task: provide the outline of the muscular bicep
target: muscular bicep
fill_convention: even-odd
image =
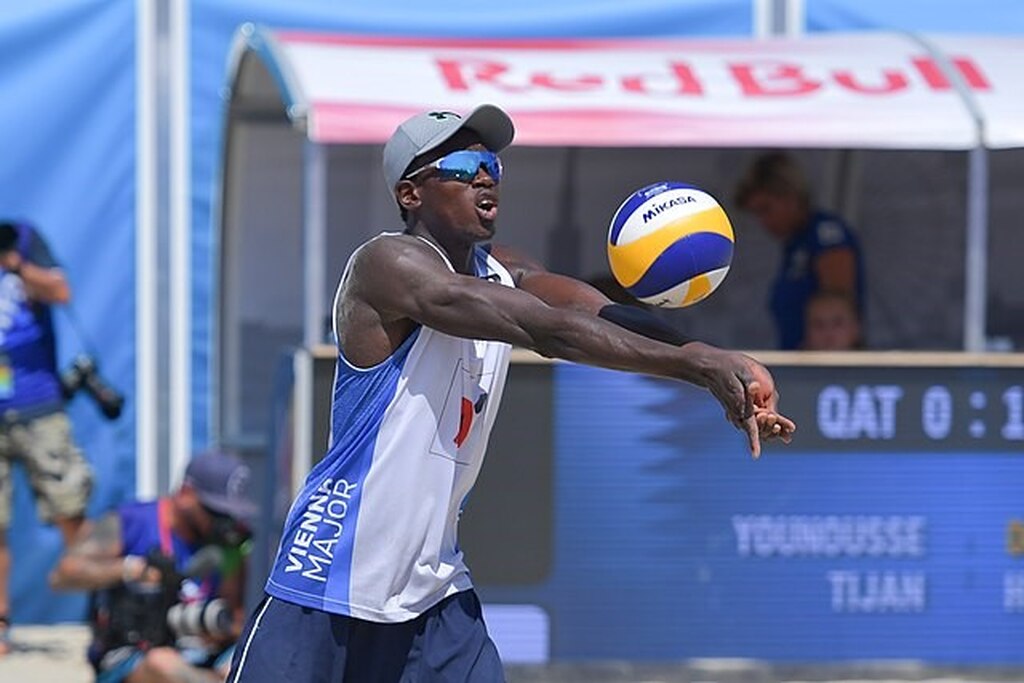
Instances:
[[[514,248],[496,245],[491,253],[513,274],[518,287],[532,294],[550,306],[575,310],[595,314],[610,302],[609,298],[598,289],[585,282],[573,278],[548,271],[542,264]]]
[[[362,250],[354,264],[346,284],[346,297],[366,303],[387,324],[404,318],[453,336],[468,338],[497,340],[531,348],[536,348],[537,337],[555,325],[555,311],[529,293],[475,277],[452,272],[437,253],[425,245],[396,238],[372,243]]]
[[[551,272],[534,272],[523,276],[520,287],[529,292],[551,306],[595,314],[612,301],[599,290],[585,282]]]

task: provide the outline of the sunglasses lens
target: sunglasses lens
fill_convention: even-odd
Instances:
[[[500,182],[502,170],[501,162],[495,153],[484,151],[471,151],[467,150],[452,153],[435,162],[441,179],[457,180],[463,182],[470,182],[475,178],[481,166],[495,182]]]

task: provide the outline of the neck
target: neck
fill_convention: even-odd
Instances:
[[[193,544],[197,539],[196,531],[188,522],[187,516],[181,513],[173,498],[170,498],[167,508],[169,526],[173,534],[188,544]]]
[[[407,234],[414,235],[430,242],[443,251],[448,258],[456,272],[463,274],[475,274],[473,259],[474,249],[474,244],[449,239],[443,240],[433,233],[420,222],[406,230]]]

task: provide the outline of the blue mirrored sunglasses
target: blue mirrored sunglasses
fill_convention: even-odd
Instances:
[[[495,183],[500,182],[502,173],[502,164],[496,153],[489,151],[461,150],[449,154],[417,169],[405,175],[406,179],[411,178],[430,168],[436,169],[441,180],[455,180],[466,183],[472,182],[482,166]]]

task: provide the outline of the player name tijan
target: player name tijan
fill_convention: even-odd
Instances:
[[[874,613],[911,613],[924,612],[926,605],[927,583],[926,575],[919,571],[871,571],[863,572],[847,570],[834,570],[827,573],[826,577],[831,587],[831,608],[835,612]]]
[[[344,479],[337,480],[325,479],[311,496],[288,550],[286,573],[301,571],[304,578],[322,582],[327,581],[327,571],[333,562],[336,548],[344,529],[343,521],[347,514],[352,496],[357,483],[350,483]]]

